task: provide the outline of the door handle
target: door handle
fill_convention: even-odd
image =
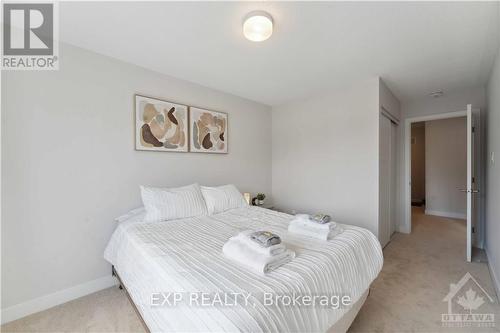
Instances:
[[[478,190],[471,190],[463,189],[459,189],[460,192],[468,193],[472,193],[475,194],[481,192]]]

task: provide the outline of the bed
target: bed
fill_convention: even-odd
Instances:
[[[150,332],[307,332],[346,331],[367,297],[370,285],[380,272],[383,262],[381,247],[375,236],[368,230],[354,226],[342,225],[345,231],[328,242],[293,235],[286,232],[291,215],[252,206],[248,206],[213,215],[162,222],[143,222],[144,213],[136,215],[118,225],[104,253],[105,259],[111,263]],[[297,253],[295,259],[265,276],[248,270],[226,259],[221,250],[226,240],[245,229],[268,230],[279,234],[286,245]],[[306,295],[349,296],[351,305],[336,308],[331,304],[297,305],[275,302],[271,305],[264,299],[264,295],[285,295],[302,296]],[[249,301],[223,306],[217,303],[207,307],[187,300],[194,293],[210,295],[247,295]],[[158,303],[158,297],[169,297],[175,292],[183,299],[175,304]]]

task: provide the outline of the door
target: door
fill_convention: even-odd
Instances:
[[[477,162],[476,136],[477,134],[474,113],[470,103],[467,107],[467,187],[466,191],[467,195],[467,242],[466,255],[469,262],[472,260],[472,251],[474,231],[476,224],[476,219],[477,217],[476,210],[478,206],[477,203],[479,190],[477,188],[476,162]]]
[[[380,113],[379,136],[379,216],[378,237],[382,247],[388,244],[391,236],[395,229],[396,216],[395,212],[396,206],[395,180],[396,166],[396,124],[392,122],[389,118]]]
[[[397,160],[397,148],[398,150],[397,141],[398,134],[397,130],[398,128],[397,123],[391,122],[391,192],[390,209],[391,215],[390,234],[391,238],[397,229],[397,206],[398,208],[397,199]]]

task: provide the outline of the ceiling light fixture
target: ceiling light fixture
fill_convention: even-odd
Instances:
[[[430,93],[429,95],[435,98],[439,98],[439,97],[443,96],[444,92],[443,94],[443,91],[439,90],[440,91],[435,91]]]
[[[243,33],[246,38],[251,41],[260,42],[268,39],[272,35],[273,31],[273,20],[270,14],[266,12],[262,11],[254,11],[245,16],[243,27]]]

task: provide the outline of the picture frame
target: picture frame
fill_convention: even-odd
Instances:
[[[190,152],[201,153],[226,154],[228,153],[228,114],[224,112],[208,110],[196,107],[189,107],[189,122]]]
[[[136,94],[134,95],[135,103],[135,149],[147,151],[180,152],[189,152],[189,106],[171,102],[157,98]]]

